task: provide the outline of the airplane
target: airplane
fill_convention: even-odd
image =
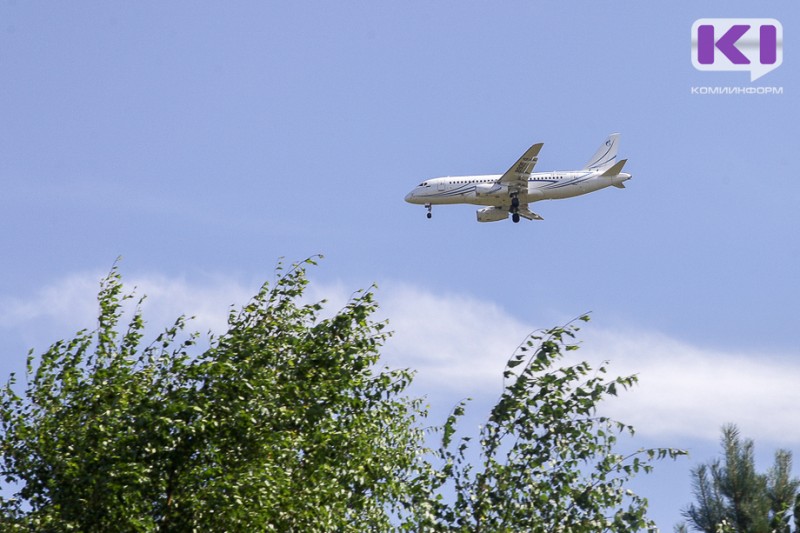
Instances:
[[[521,217],[530,220],[544,220],[541,216],[528,210],[528,203],[542,200],[570,198],[599,190],[609,186],[625,189],[624,182],[632,177],[630,173],[621,172],[628,159],[617,160],[620,133],[614,133],[609,136],[582,170],[542,172],[533,173],[543,143],[537,143],[530,147],[508,171],[501,175],[485,175],[433,178],[422,182],[405,196],[405,201],[414,204],[423,204],[427,210],[427,218],[432,218],[432,205],[457,204],[463,203],[488,206],[477,211],[477,222],[493,222],[507,219],[510,214],[514,223],[518,223]]]

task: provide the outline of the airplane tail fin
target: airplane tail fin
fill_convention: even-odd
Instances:
[[[592,170],[604,170],[612,166],[616,161],[620,134],[616,133],[610,135],[598,149],[594,155],[583,169]]]

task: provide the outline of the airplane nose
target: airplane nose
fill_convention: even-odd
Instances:
[[[410,192],[405,196],[405,201],[411,203],[413,198],[414,198],[414,193],[412,192],[414,191]]]

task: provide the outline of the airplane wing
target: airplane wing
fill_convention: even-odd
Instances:
[[[504,173],[497,182],[508,186],[510,191],[517,192],[528,189],[528,180],[538,159],[538,154],[544,143],[537,143],[530,147],[509,170]]]
[[[521,217],[530,220],[543,220],[543,217],[533,212],[529,211],[527,204],[520,204],[519,209],[518,207],[517,213]]]

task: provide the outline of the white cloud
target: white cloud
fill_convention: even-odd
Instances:
[[[717,440],[720,426],[727,422],[737,423],[745,436],[790,446],[800,443],[800,364],[799,357],[776,357],[768,353],[736,353],[696,347],[654,332],[603,330],[597,318],[581,330],[582,349],[569,356],[598,363],[609,359],[611,375],[639,374],[640,386],[605,404],[607,413],[636,427],[639,434],[652,437],[675,437]],[[406,283],[387,283],[377,293],[382,315],[388,317],[394,334],[384,349],[385,362],[392,367],[406,367],[418,370],[415,391],[454,402],[465,396],[488,397],[500,394],[504,362],[535,327],[558,324],[525,324],[496,304],[457,294],[440,294]],[[219,334],[224,330],[230,305],[243,305],[258,289],[228,277],[210,277],[198,283],[151,274],[125,279],[126,285],[147,296],[143,310],[149,324],[160,329],[181,314],[197,316],[190,328],[204,333],[210,329]],[[23,331],[35,336],[38,347],[84,327],[92,327],[96,320],[96,294],[102,274],[71,275],[41,290],[25,300],[0,298],[0,322],[7,331]],[[314,283],[309,286],[309,300],[328,299],[330,313],[344,306],[352,292],[341,284]]]
[[[588,328],[583,355],[611,360],[612,370],[618,374],[639,374],[639,386],[609,403],[614,415],[635,426],[640,433],[655,436],[678,435],[709,439],[718,439],[720,427],[727,422],[736,423],[747,437],[787,444],[800,444],[800,360],[797,356],[777,355],[769,353],[740,353],[696,347],[656,333],[605,331]]]
[[[204,283],[192,284],[183,279],[173,279],[158,275],[123,278],[126,293],[133,292],[134,298],[126,302],[126,307],[131,307],[140,296],[147,295],[141,307],[147,324],[159,330],[172,324],[181,315],[194,316],[188,329],[204,333],[209,330],[224,332],[229,308],[233,304],[241,305],[246,302],[259,287],[247,288],[231,279],[222,277],[211,278]],[[17,328],[41,335],[47,334],[64,335],[86,327],[90,329],[96,326],[98,313],[97,294],[104,274],[99,272],[71,275],[51,285],[44,287],[28,298],[0,298],[0,322],[4,328]]]
[[[136,293],[146,295],[146,299],[142,306],[143,316],[148,323],[162,327],[171,324],[180,315],[193,317],[188,326],[188,330],[199,331],[202,335],[209,331],[219,334],[225,331],[229,312],[232,306],[241,307],[258,291],[259,286],[247,287],[230,278],[222,277],[211,278],[202,283],[190,283],[183,279],[171,279],[156,274],[133,279],[126,283],[137,287]]]
[[[51,320],[60,322],[71,326],[82,323],[86,326],[82,320],[93,316],[96,305],[96,295],[99,289],[100,275],[75,274],[67,277],[52,285],[47,286],[41,289],[34,295],[27,299],[9,298],[0,298],[0,324],[7,328],[12,327],[18,327],[36,320]]]
[[[735,353],[693,346],[654,332],[609,330],[597,325],[596,318],[580,331],[581,350],[570,353],[569,358],[591,361],[596,368],[602,361],[609,361],[609,375],[638,374],[640,385],[603,404],[604,412],[635,427],[639,435],[662,438],[666,436],[716,440],[723,423],[736,423],[747,437],[788,445],[800,443],[800,356],[775,356],[769,353]],[[558,322],[528,326],[492,303],[457,295],[438,295],[410,285],[391,286],[379,296],[396,334],[387,347],[387,355],[391,363],[418,369],[418,379],[426,390],[450,391],[453,400],[478,393],[499,393],[503,366],[518,344],[537,326],[554,327]]]
[[[425,388],[432,387],[459,392],[464,395],[502,391],[502,372],[505,364],[518,344],[532,330],[529,326],[510,316],[495,304],[459,295],[437,295],[423,289],[405,284],[390,285],[377,294],[384,314],[389,318],[389,325],[394,334],[386,346],[386,360],[393,366],[413,368],[418,371],[417,379]]]

